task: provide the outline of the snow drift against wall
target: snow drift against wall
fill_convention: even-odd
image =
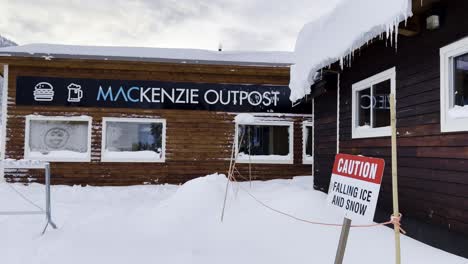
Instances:
[[[359,48],[375,37],[385,32],[385,36],[393,43],[397,44],[398,28],[398,24],[412,15],[411,0],[343,0],[332,12],[317,21],[311,22],[305,25],[299,34],[295,48],[295,64],[291,68],[290,86],[291,90],[291,94],[290,98],[293,102],[303,97],[310,92],[310,87],[313,83],[313,78],[316,72],[322,68],[339,60],[343,67],[344,58],[352,56],[353,51]]]

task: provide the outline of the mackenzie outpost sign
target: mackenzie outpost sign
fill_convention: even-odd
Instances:
[[[175,109],[221,111],[226,112],[265,112],[288,113],[302,113],[306,114],[311,112],[309,105],[301,104],[293,107],[289,99],[290,91],[288,86],[269,85],[227,84],[192,83],[152,81],[97,79],[44,77],[30,76],[18,76],[16,82],[16,105],[42,106],[103,107],[157,109]]]
[[[346,218],[353,220],[360,220],[373,221],[385,164],[383,159],[372,158],[345,154],[337,154],[336,156],[331,178],[329,190],[327,198],[327,204],[342,211]]]

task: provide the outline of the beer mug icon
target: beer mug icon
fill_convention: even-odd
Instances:
[[[68,89],[68,102],[80,102],[83,96],[83,92],[81,89],[81,85],[75,84],[76,83],[72,83],[67,87]]]

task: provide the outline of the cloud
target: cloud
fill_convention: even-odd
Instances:
[[[12,39],[20,44],[33,43],[57,43],[82,45],[143,46],[162,47],[216,49],[219,42],[222,42],[225,50],[292,50],[296,36],[303,24],[330,10],[339,0],[293,0],[289,1],[273,0],[252,0],[248,1],[228,0],[136,0],[132,1],[124,0],[71,0],[67,1],[57,0],[37,0],[33,1],[19,0],[0,0],[0,34]]]

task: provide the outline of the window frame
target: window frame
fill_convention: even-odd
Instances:
[[[462,39],[440,48],[440,118],[441,132],[449,132],[468,131],[468,115],[456,118],[450,117],[449,113],[453,106],[453,58],[464,54],[468,53],[468,36]]]
[[[25,130],[24,153],[24,158],[29,159],[45,161],[54,162],[91,162],[91,150],[92,128],[92,117],[88,116],[51,116],[31,115],[27,115],[25,119]],[[81,159],[76,157],[70,158],[64,157],[60,158],[54,157],[31,157],[31,151],[29,145],[31,121],[74,121],[72,122],[80,121],[88,123],[87,140],[87,150],[86,157]]]
[[[382,127],[374,128],[360,128],[357,122],[358,120],[359,111],[358,107],[360,103],[357,94],[361,91],[370,88],[372,97],[372,86],[381,82],[388,80],[390,80],[390,93],[395,94],[396,82],[396,66],[389,69],[374,75],[358,82],[352,84],[352,121],[352,139],[365,138],[382,137],[391,136],[391,126]],[[371,109],[371,120],[372,118],[373,112]]]
[[[314,158],[314,128],[313,121],[304,121],[302,124],[302,138],[303,160],[303,164],[313,164]],[[312,155],[311,157],[307,157],[306,153],[306,149],[307,131],[306,127],[312,127],[312,144],[311,142],[312,148]]]
[[[101,151],[101,162],[119,162],[123,163],[127,162],[144,163],[165,163],[166,153],[166,119],[156,118],[139,118],[117,117],[103,117],[102,120]],[[130,157],[126,158],[113,158],[106,156],[105,146],[107,125],[108,122],[136,123],[160,123],[163,125],[162,130],[162,140],[161,144],[162,152],[162,157],[159,159],[142,159],[137,157],[135,158]]]
[[[294,122],[290,121],[257,121],[253,122],[241,122],[235,123],[235,149],[236,163],[241,163],[264,164],[294,164]],[[246,154],[246,158],[241,158],[238,156],[239,146],[238,138],[239,128],[240,125],[249,125],[256,126],[254,125],[263,126],[287,126],[289,135],[289,154],[282,159],[268,159],[264,157],[267,155],[259,155],[263,158],[255,158],[255,155],[251,156]]]

